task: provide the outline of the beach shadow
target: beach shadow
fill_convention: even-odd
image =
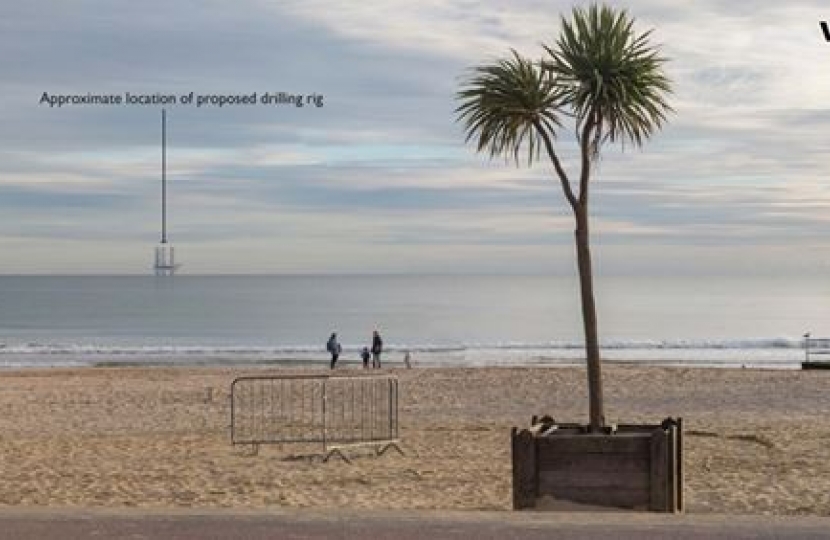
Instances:
[[[747,434],[725,435],[713,432],[697,430],[690,430],[686,432],[687,436],[711,438],[721,438],[731,440],[735,440],[753,443],[763,446],[769,449],[775,449],[776,446],[774,442],[762,436],[754,434]]]

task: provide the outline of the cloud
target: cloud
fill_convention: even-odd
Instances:
[[[446,269],[450,261],[462,269],[572,269],[572,217],[546,161],[529,168],[490,160],[464,145],[461,126],[455,122],[454,95],[467,67],[504,55],[511,47],[534,58],[558,33],[559,15],[570,10],[571,2],[474,2],[371,0],[364,2],[244,0],[230,9],[224,2],[66,2],[38,0],[0,7],[0,68],[4,73],[0,106],[0,245],[14,246],[16,263],[2,271],[145,271],[147,250],[158,237],[159,107],[55,107],[37,105],[42,92],[245,93],[283,92],[324,95],[324,107],[247,106],[199,108],[179,104],[167,107],[172,234],[190,271],[368,270],[372,255],[389,271]],[[641,30],[649,29],[668,57],[676,110],[667,127],[641,150],[606,148],[591,186],[594,240],[606,271],[631,269],[627,252],[672,269],[665,252],[701,271],[745,270],[744,260],[766,260],[764,252],[797,256],[806,246],[824,248],[830,191],[825,181],[830,82],[821,69],[829,50],[816,27],[826,7],[822,1],[735,3],[716,0],[670,5],[658,0],[637,0],[628,5]],[[577,163],[570,125],[561,131],[557,146],[571,176]],[[333,266],[320,253],[337,253]],[[234,262],[211,253],[232,253]]]

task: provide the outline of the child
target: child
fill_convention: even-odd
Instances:
[[[362,350],[361,355],[362,360],[364,369],[368,369],[369,365],[368,363],[371,355],[370,356],[369,348],[365,346]]]

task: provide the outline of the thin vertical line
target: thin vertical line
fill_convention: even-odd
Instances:
[[[162,235],[161,244],[167,244],[166,227],[166,113],[165,109],[162,109]]]

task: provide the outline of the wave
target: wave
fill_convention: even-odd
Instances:
[[[282,357],[293,355],[306,356],[325,352],[323,345],[291,345],[287,346],[257,345],[130,345],[83,343],[51,343],[30,342],[26,343],[0,343],[0,355],[29,355],[140,356],[253,355],[273,355]],[[803,349],[803,339],[778,337],[772,338],[738,339],[687,339],[665,340],[609,340],[601,342],[601,349],[611,351],[716,350]],[[433,344],[391,344],[384,348],[388,351],[397,352],[410,351],[414,353],[451,354],[481,351],[551,351],[580,351],[584,346],[582,342],[572,341],[530,342],[465,343],[455,345]],[[362,349],[361,345],[344,345],[344,351],[354,353]]]
[[[801,349],[804,345],[804,338],[795,338],[778,337],[774,338],[708,339],[641,340],[602,340],[599,347],[608,350],[627,350],[631,349],[644,350],[677,349],[699,349],[703,350],[716,349]],[[469,345],[465,348],[494,349],[581,349],[585,346],[583,342],[549,342],[545,343],[501,343],[492,345],[482,344]]]

